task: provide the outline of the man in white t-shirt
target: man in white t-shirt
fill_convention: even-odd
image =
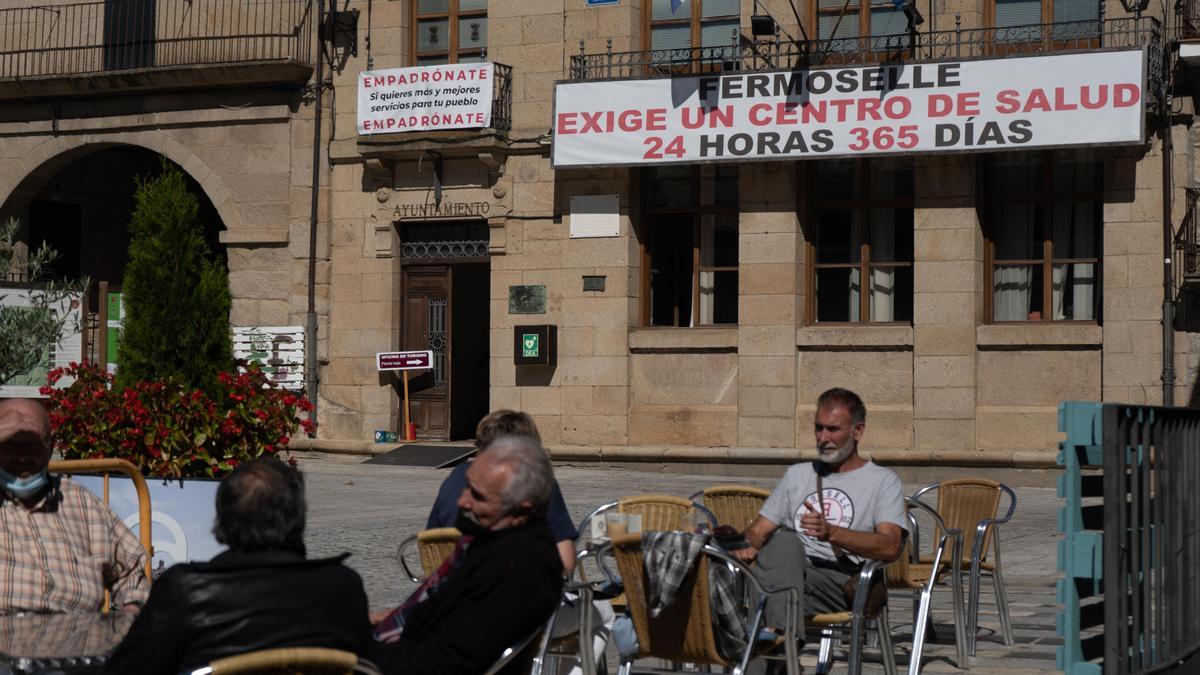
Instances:
[[[767,587],[797,587],[803,591],[802,617],[850,609],[842,584],[868,559],[891,561],[900,555],[905,534],[905,508],[901,482],[895,473],[859,456],[857,447],[865,429],[866,410],[860,397],[846,389],[830,389],[819,396],[814,423],[815,440],[821,460],[791,465],[744,535],[750,546],[736,553],[743,561],[758,560],[758,575]],[[767,625],[782,626],[786,616],[780,602],[769,602],[766,611]],[[818,498],[818,484],[823,494]]]

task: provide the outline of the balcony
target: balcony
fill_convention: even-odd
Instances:
[[[304,84],[313,69],[312,19],[309,0],[109,0],[83,3],[47,5],[0,10],[0,99],[93,95],[113,91],[269,84]]]
[[[1152,16],[1028,25],[999,28],[973,28],[854,38],[800,41],[752,41],[731,39],[730,45],[696,48],[615,52],[586,54],[581,41],[580,53],[571,57],[570,79],[577,81],[608,79],[637,79],[678,76],[688,74],[802,69],[838,66],[871,65],[886,61],[972,60],[1010,56],[1149,47],[1151,55],[1161,53],[1161,23]],[[1160,58],[1149,58],[1148,63],[1148,105],[1154,109],[1162,70]],[[1189,0],[1199,5],[1200,0]]]

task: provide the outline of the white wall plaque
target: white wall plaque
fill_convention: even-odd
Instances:
[[[619,208],[620,204],[619,195],[612,194],[608,195],[575,195],[570,198],[570,238],[619,237],[620,215]]]

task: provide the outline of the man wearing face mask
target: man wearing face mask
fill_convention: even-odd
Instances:
[[[112,592],[112,608],[135,613],[147,598],[149,585],[143,573],[146,555],[142,545],[116,515],[93,494],[69,480],[47,475],[52,448],[49,419],[42,405],[32,400],[10,399],[0,402],[0,614],[99,612],[107,589]]]
[[[820,460],[791,466],[744,534],[749,547],[735,552],[743,561],[758,560],[759,577],[767,587],[791,586],[803,590],[802,616],[847,611],[850,605],[844,586],[867,559],[890,561],[898,557],[902,549],[906,523],[901,481],[894,472],[860,457],[857,446],[865,430],[866,411],[861,398],[849,390],[834,388],[823,393],[818,400],[813,429]],[[786,620],[785,607],[768,601],[766,616],[768,625],[783,626]]]
[[[454,553],[414,594],[377,626],[375,636],[381,643],[374,658],[385,673],[473,675],[486,671],[502,652],[544,624],[560,603],[562,587],[562,562],[544,515],[552,492],[553,473],[547,454],[536,439],[526,436],[500,436],[482,450],[466,472],[466,485],[458,499],[459,514],[455,525],[463,534]]]

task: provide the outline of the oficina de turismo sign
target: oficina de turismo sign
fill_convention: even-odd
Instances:
[[[862,67],[704,75],[642,80],[569,82],[556,85],[552,159],[554,166],[629,166],[646,164],[938,153],[1087,145],[1142,144],[1144,137],[1144,50],[1122,51],[915,64],[886,64]]]

